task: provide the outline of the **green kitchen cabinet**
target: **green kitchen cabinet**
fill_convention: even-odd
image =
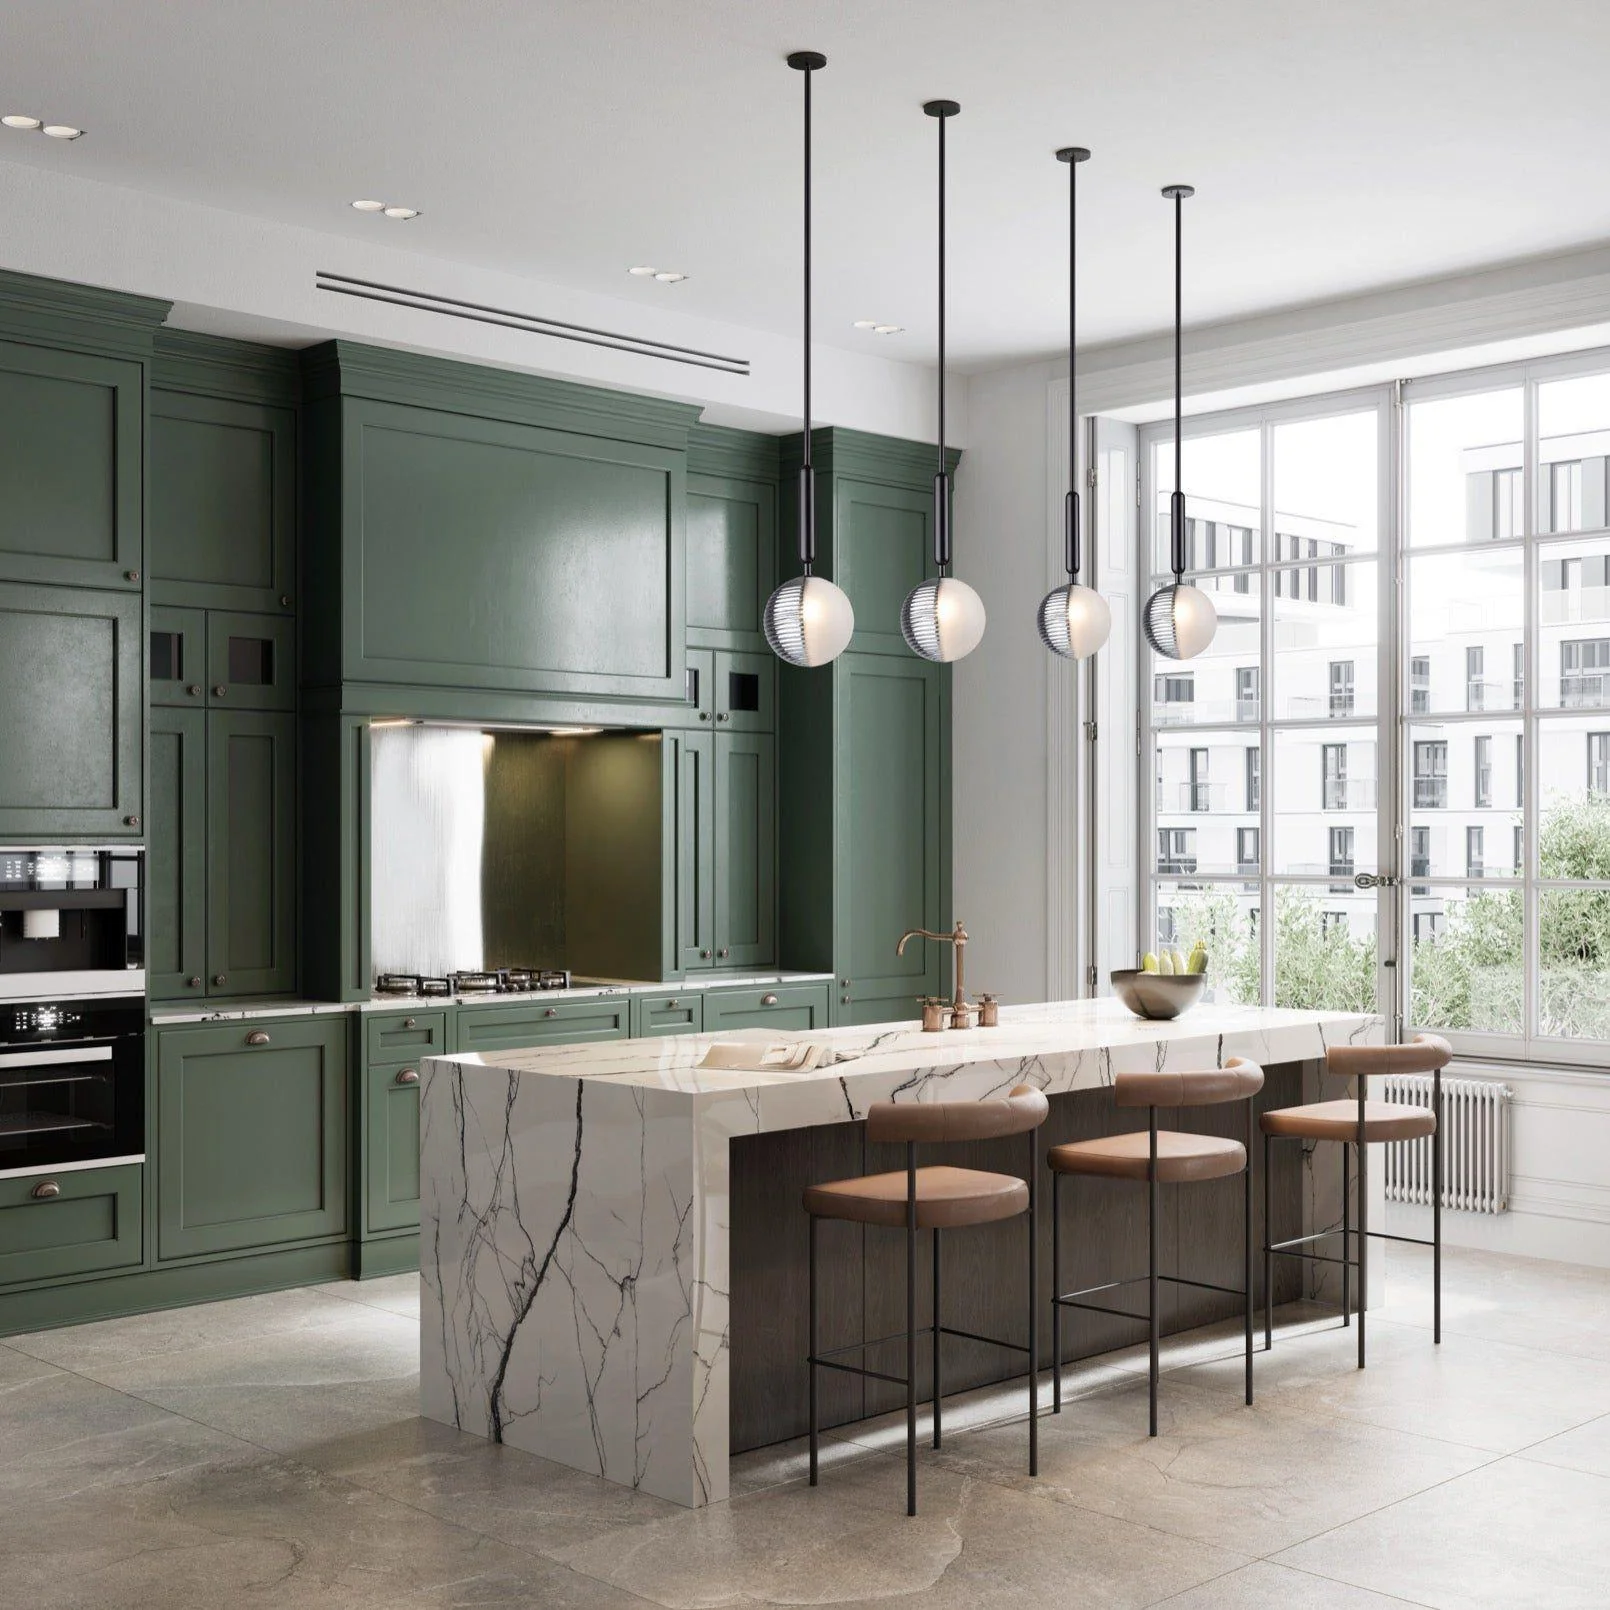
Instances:
[[[207,900],[207,814],[206,715],[204,710],[153,706],[150,723],[150,802],[147,841],[147,965],[150,995],[154,999],[199,997],[205,993]]]
[[[706,990],[704,998],[704,1031],[713,1034],[756,1028],[784,1031],[812,1031],[826,1028],[830,1023],[829,987],[825,982],[757,987],[722,988]]]
[[[763,614],[765,602],[777,584],[778,438],[696,425],[690,435],[687,506],[688,633],[690,642],[701,646],[758,651],[763,649]]]
[[[365,1071],[361,1114],[364,1133],[362,1227],[365,1236],[418,1228],[420,1205],[420,1071],[416,1062],[371,1064]]]
[[[631,1032],[631,996],[610,995],[547,1003],[489,1004],[461,1007],[457,1013],[457,1052],[486,1052],[551,1044],[578,1043],[627,1038]]]
[[[445,1054],[448,1043],[448,1011],[444,1008],[433,1010],[410,1009],[397,1012],[362,1014],[367,1061],[371,1063],[413,1061],[420,1058]]]
[[[0,588],[0,837],[36,841],[53,837],[143,837],[144,633],[140,595],[77,587],[54,587],[12,582]]]
[[[148,673],[149,699],[153,706],[205,708],[207,701],[207,613],[202,609],[152,606],[148,640]]]
[[[296,717],[272,713],[211,711],[207,718],[207,978],[209,991],[245,994],[288,992],[296,987]]]
[[[345,1013],[157,1029],[156,1173],[157,1253],[164,1260],[240,1251],[345,1235],[348,1228],[348,1025]]]
[[[776,786],[775,739],[768,734],[718,733],[714,746],[714,916],[715,964],[719,967],[764,966],[776,959]]]
[[[153,602],[249,612],[285,612],[294,607],[297,486],[295,408],[242,398],[173,389],[173,385],[224,385],[219,371],[227,371],[230,389],[265,391],[250,365],[283,363],[289,372],[266,394],[284,393],[295,380],[289,356],[191,336],[180,345],[164,335],[158,348],[157,377],[150,404],[150,505],[149,574]]]
[[[676,990],[654,995],[634,995],[631,1005],[632,1037],[659,1037],[698,1033],[703,1027],[703,992],[696,990]]]
[[[714,769],[715,739],[712,733],[667,731],[663,737],[665,772],[663,793],[668,815],[667,865],[670,870],[668,896],[674,903],[676,937],[674,953],[682,970],[696,970],[715,966],[715,792]]]
[[[136,1163],[0,1179],[0,1286],[105,1272],[139,1265],[143,1255],[142,1206],[143,1165]]]
[[[143,365],[136,360],[0,339],[0,582],[48,583],[138,592],[141,584],[143,532]]]
[[[295,711],[297,700],[297,677],[294,621],[283,617],[209,610],[206,617],[206,698],[210,708]]]

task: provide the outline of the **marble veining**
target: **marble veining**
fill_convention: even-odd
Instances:
[[[844,1028],[808,1035],[763,1033],[609,1042],[425,1059],[421,1095],[422,1210],[421,1409],[426,1416],[688,1506],[728,1497],[729,1142],[732,1136],[859,1120],[876,1101],[976,1100],[1028,1081],[1052,1094],[1111,1085],[1116,1073],[1221,1064],[1235,1054],[1270,1064],[1316,1060],[1332,1040],[1380,1033],[1372,1016],[1213,1006],[1169,1023],[1140,1022],[1111,1000],[1008,1008],[999,1028],[924,1035],[915,1024]],[[812,1040],[828,1051],[821,1065],[805,1073],[711,1070],[697,1064],[715,1041]]]

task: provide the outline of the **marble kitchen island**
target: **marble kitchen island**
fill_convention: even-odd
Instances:
[[[1139,1022],[1112,999],[1005,1008],[999,1027],[924,1034],[915,1023],[840,1029],[805,1035],[686,1036],[432,1058],[421,1064],[421,1412],[426,1416],[693,1507],[728,1497],[728,1449],[792,1436],[803,1423],[803,1183],[899,1164],[864,1142],[864,1113],[876,1101],[971,1100],[1030,1081],[1053,1098],[1044,1143],[1141,1123],[1098,1094],[1121,1071],[1216,1066],[1238,1054],[1269,1070],[1268,1102],[1296,1101],[1326,1045],[1380,1038],[1379,1020],[1359,1014],[1202,1005],[1175,1022]],[[843,1239],[823,1242],[825,1345],[896,1330],[904,1308],[897,1280],[883,1276],[881,1237],[849,1225]],[[1012,1338],[1023,1326],[1021,1253],[999,1260],[986,1233],[969,1231],[947,1238],[946,1321]],[[1103,1198],[1075,1196],[1065,1220],[1085,1284],[1095,1259],[1124,1254],[1133,1273],[1137,1193],[1108,1186]],[[716,1071],[698,1066],[709,1046],[735,1040],[820,1042],[829,1055],[815,1070],[791,1073]],[[1164,1256],[1221,1257],[1239,1280],[1239,1207],[1217,1227],[1212,1210],[1169,1224]],[[1277,1191],[1276,1230],[1288,1235],[1311,1216],[1295,1160]],[[1011,1374],[1022,1367],[983,1357],[947,1364],[947,1391]],[[889,1406],[856,1384],[824,1410],[824,1423],[854,1419]],[[1022,1145],[1007,1158],[986,1149],[956,1160],[1023,1171]],[[1135,1327],[1097,1319],[1103,1347],[1135,1340]],[[1214,1316],[1178,1310],[1170,1315],[1171,1330]],[[1212,1112],[1187,1116],[1186,1127],[1208,1127]],[[1049,1269],[1049,1226],[1041,1221],[1042,1253]]]

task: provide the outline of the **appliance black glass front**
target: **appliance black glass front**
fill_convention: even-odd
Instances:
[[[144,1152],[144,999],[140,997],[0,1003],[0,1177],[110,1160],[138,1160]]]
[[[0,1002],[139,993],[145,986],[143,871],[144,851],[136,846],[0,847]]]

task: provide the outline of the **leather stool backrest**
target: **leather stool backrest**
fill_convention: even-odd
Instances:
[[[1447,1065],[1453,1055],[1449,1042],[1435,1035],[1423,1034],[1406,1044],[1367,1046],[1338,1046],[1327,1051],[1327,1071],[1333,1075],[1346,1078],[1435,1072]]]
[[[1114,1080],[1115,1101],[1118,1106],[1169,1108],[1218,1104],[1249,1099],[1263,1089],[1264,1071],[1258,1064],[1233,1056],[1219,1069],[1191,1071],[1119,1073]]]
[[[991,1097],[976,1101],[922,1102],[881,1102],[870,1106],[867,1115],[867,1138],[872,1141],[928,1143],[949,1143],[1022,1134],[1041,1126],[1049,1113],[1046,1096],[1033,1085],[1018,1085],[1006,1097]]]

